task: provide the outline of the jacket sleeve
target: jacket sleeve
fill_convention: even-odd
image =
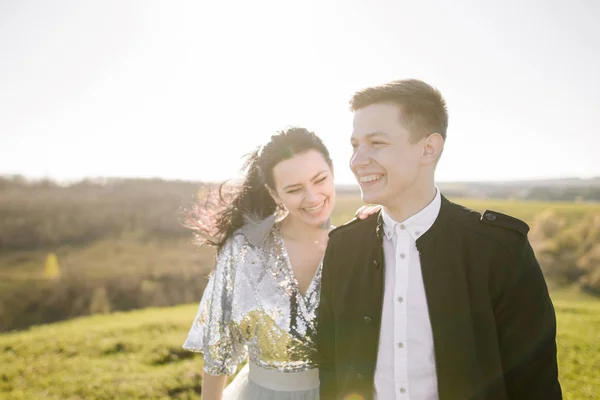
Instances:
[[[333,247],[330,240],[323,262],[320,302],[317,314],[317,345],[319,366],[320,386],[320,399],[325,400],[336,399],[337,393],[335,358],[335,332],[334,313],[332,305],[332,290],[333,280],[331,274],[334,261],[333,252]]]
[[[491,283],[497,332],[508,399],[513,400],[551,400],[562,399],[561,389],[558,378],[556,343],[556,322],[555,313],[542,272],[530,244],[525,235],[521,235],[515,245],[506,254],[506,248],[496,259],[499,264],[491,276]]]

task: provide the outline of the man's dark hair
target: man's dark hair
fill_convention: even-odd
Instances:
[[[350,101],[350,110],[355,111],[373,104],[382,103],[390,103],[398,105],[401,111],[402,121],[407,129],[411,132],[411,140],[415,142],[434,133],[440,134],[445,140],[448,123],[448,114],[445,100],[439,91],[425,82],[413,79],[397,80],[384,84],[363,89],[355,93]]]

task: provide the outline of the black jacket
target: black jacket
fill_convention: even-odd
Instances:
[[[440,400],[506,400],[553,400],[562,398],[556,356],[556,325],[555,314],[543,275],[527,238],[528,226],[522,221],[496,212],[486,211],[483,215],[452,203],[443,196],[439,215],[431,228],[417,240],[427,301],[433,334],[439,394]],[[384,268],[382,219],[380,213],[363,220],[355,220],[332,231],[324,260],[321,293],[321,302],[318,314],[318,347],[320,363],[321,400],[342,399],[353,393],[362,399],[371,399],[373,395],[384,285]]]

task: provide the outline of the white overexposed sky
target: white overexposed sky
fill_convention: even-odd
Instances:
[[[269,138],[272,133],[289,125],[305,126],[320,135],[332,152],[338,183],[353,183],[348,165],[352,116],[347,107],[351,94],[362,87],[400,78],[420,78],[440,89],[448,102],[450,118],[448,138],[437,176],[440,181],[525,179],[600,176],[600,2],[593,0],[504,0],[500,1],[452,0],[411,1],[391,0],[278,0],[188,1],[130,0],[66,1],[0,0],[0,173],[69,180],[87,177],[155,177],[217,181],[235,176],[242,164],[241,157]]]

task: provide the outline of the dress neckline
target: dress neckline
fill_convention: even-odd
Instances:
[[[314,289],[319,272],[322,267],[324,255],[322,256],[320,261],[309,284],[305,293],[302,293],[295,273],[293,269],[283,234],[281,232],[279,223],[274,224],[274,235],[277,241],[278,240],[282,250],[285,261],[285,267],[290,277],[295,290],[299,295],[304,303],[311,294]]]

